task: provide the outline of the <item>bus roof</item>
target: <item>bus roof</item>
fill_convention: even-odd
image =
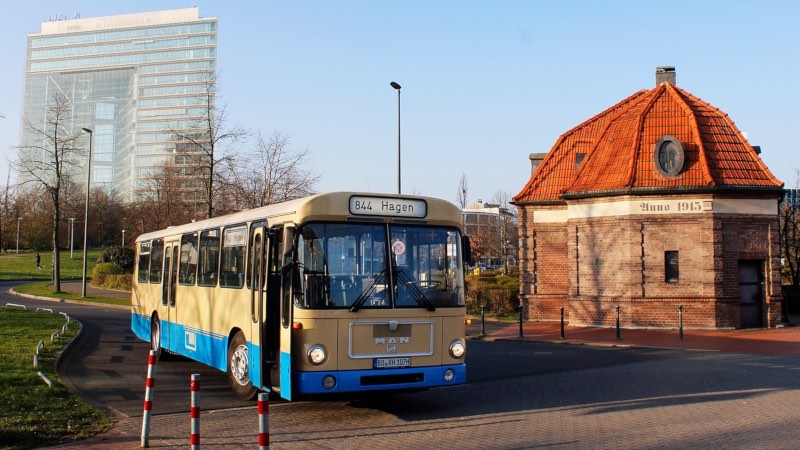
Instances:
[[[462,228],[462,215],[460,209],[448,201],[432,197],[406,195],[346,192],[332,192],[319,194],[203,220],[170,227],[160,230],[142,234],[136,239],[136,243],[167,236],[195,232],[201,230],[218,228],[228,225],[240,224],[260,220],[266,220],[270,226],[274,224],[291,222],[299,224],[310,220],[345,221],[355,221],[359,220],[392,222],[398,220],[408,223],[427,223]],[[354,201],[369,202],[372,209],[363,212],[353,211]],[[387,211],[380,211],[381,206],[388,207]],[[412,215],[407,214],[407,209],[413,209]],[[424,209],[424,216],[420,216],[420,209]]]

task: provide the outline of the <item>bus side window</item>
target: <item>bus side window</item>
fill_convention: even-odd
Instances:
[[[219,254],[220,238],[219,230],[215,229],[202,231],[200,235],[199,256],[199,274],[198,285],[214,287],[217,283],[217,278]]]
[[[178,275],[178,280],[181,285],[194,285],[197,271],[198,254],[197,243],[197,238],[196,234],[184,234],[181,239],[179,261],[180,259],[180,265]]]
[[[243,288],[244,284],[245,245],[247,241],[247,229],[243,226],[224,229],[223,246],[221,258],[220,287]]]
[[[149,269],[151,246],[151,241],[140,242],[139,249],[139,257],[137,271],[138,271],[137,278],[138,282],[143,283],[147,283],[149,276]]]
[[[151,258],[149,281],[157,284],[161,282],[162,277],[164,249],[163,240],[158,239],[153,241],[152,240],[151,255],[150,260]]]

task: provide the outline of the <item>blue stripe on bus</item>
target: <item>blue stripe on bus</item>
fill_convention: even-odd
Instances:
[[[226,371],[227,367],[227,359],[228,337],[224,335],[186,326],[176,323],[170,323],[168,328],[166,325],[162,328],[170,330],[174,339],[170,339],[168,345],[168,350],[188,357],[197,361],[215,368],[221,371]]]
[[[292,393],[295,389],[293,385],[294,383],[291,376],[291,355],[287,352],[280,352],[280,359],[279,363],[280,371],[280,396],[290,402],[292,398]]]
[[[151,324],[150,317],[132,313],[131,326],[132,330],[137,337],[143,340],[149,342],[150,340]]]
[[[283,382],[282,396],[290,401],[292,392],[300,394],[315,394],[400,389],[428,388],[466,383],[466,364],[459,365],[371,370],[320,372],[296,372],[291,378],[282,373],[281,380],[293,380],[291,388]],[[227,358],[228,340],[227,336],[177,324],[162,323],[163,330],[174,328],[177,332],[176,336],[182,337],[172,344],[168,350],[181,354],[222,371],[227,371]],[[370,385],[363,386],[360,379],[365,376],[407,375],[421,374],[421,381]],[[131,328],[136,336],[145,341],[150,341],[150,317],[132,314]],[[249,368],[251,377],[255,385],[261,387],[263,383],[260,364],[251,364]],[[248,341],[248,356],[251,361],[260,361],[260,348]],[[322,387],[322,378],[326,375],[332,375],[338,380],[333,390],[327,390]],[[281,366],[285,368],[291,367],[289,354],[281,352]],[[455,379],[449,383],[444,380],[444,371],[449,368],[454,370]]]
[[[261,376],[261,369],[259,361],[261,360],[260,350],[260,346],[255,345],[248,341],[247,343],[248,351],[249,377],[254,386],[261,387],[263,383]]]
[[[172,352],[180,354],[222,371],[227,371],[228,336],[161,320],[162,333],[171,333],[177,339],[167,339],[167,336],[162,336],[162,341],[166,344],[164,348]],[[149,317],[136,314],[132,314],[131,326],[134,333],[143,340],[150,342],[151,321]],[[247,348],[252,349],[249,342]]]
[[[301,394],[316,394],[384,390],[411,389],[439,387],[466,383],[466,364],[455,365],[424,367],[416,367],[400,369],[362,370],[350,371],[314,372],[296,372],[294,378],[294,392]],[[411,382],[402,382],[383,384],[378,379],[382,376],[404,376],[421,375],[421,381]],[[330,390],[323,389],[322,380],[326,375],[333,375],[337,380],[336,386]],[[377,377],[378,384],[362,385],[362,377]],[[450,382],[445,381],[444,374],[447,369],[452,369],[455,374],[454,380]]]

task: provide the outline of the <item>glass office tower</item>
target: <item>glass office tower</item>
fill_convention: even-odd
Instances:
[[[177,151],[187,151],[176,137],[176,132],[190,132],[198,119],[208,114],[209,83],[214,80],[216,64],[217,18],[200,18],[197,7],[159,12],[45,22],[41,24],[41,32],[29,35],[27,57],[20,158],[24,158],[40,144],[41,136],[29,127],[46,124],[46,111],[56,95],[67,97],[72,108],[69,123],[64,124],[68,133],[79,133],[83,127],[93,130],[92,188],[101,187],[114,192],[127,201],[135,199],[138,192],[145,189],[164,164],[182,164]],[[70,178],[86,186],[85,162],[76,162]],[[25,174],[20,172],[20,179],[24,182]]]

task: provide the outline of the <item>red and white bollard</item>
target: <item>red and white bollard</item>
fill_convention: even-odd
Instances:
[[[151,416],[153,391],[155,379],[156,357],[156,351],[150,350],[148,358],[148,368],[146,382],[146,387],[144,403],[144,407],[141,437],[141,448],[149,448],[149,432]]]
[[[200,417],[199,394],[199,374],[192,374],[191,377],[190,387],[191,393],[191,408],[190,412],[191,420],[191,425],[190,448],[193,450],[199,450],[200,446],[200,425],[199,421]]]
[[[269,400],[268,402],[269,394],[267,393],[259,393],[258,396],[259,431],[258,441],[259,441],[259,450],[269,450]]]

